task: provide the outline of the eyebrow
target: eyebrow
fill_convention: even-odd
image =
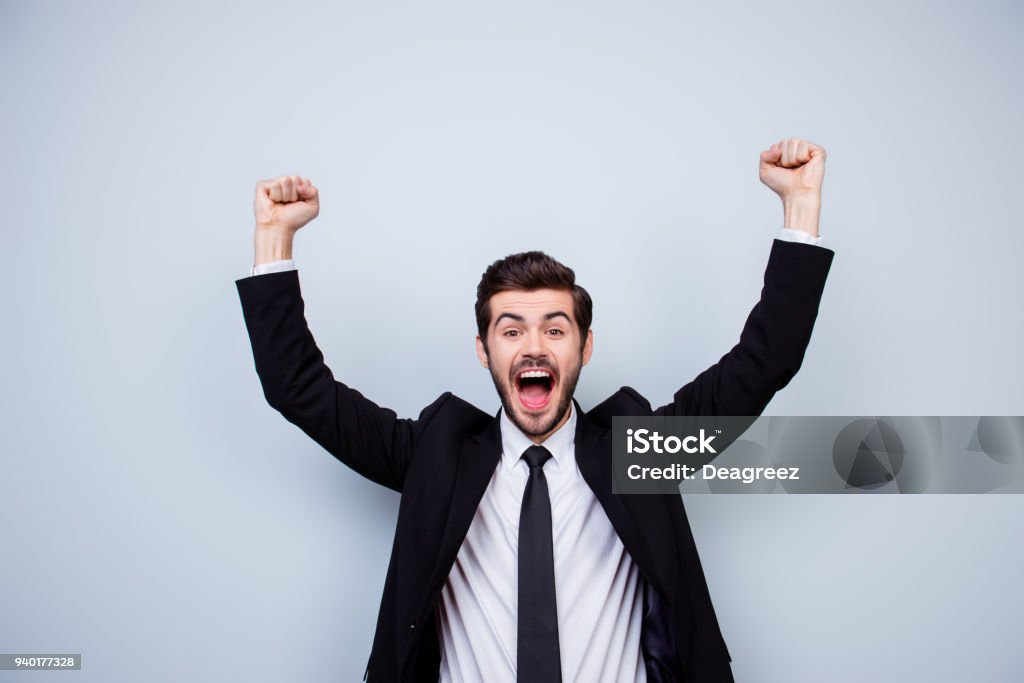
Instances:
[[[499,324],[503,318],[508,318],[517,322],[524,322],[525,318],[522,316],[517,314],[506,312],[501,313],[495,321],[495,327]],[[555,311],[544,315],[544,320],[550,320],[559,317],[565,318],[566,321],[571,323],[571,319],[569,318],[568,314],[563,311]]]

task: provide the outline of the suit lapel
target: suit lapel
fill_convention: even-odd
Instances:
[[[658,576],[650,560],[650,555],[633,517],[625,505],[622,496],[612,494],[612,471],[610,431],[596,424],[585,415],[574,399],[574,404],[577,411],[577,429],[575,439],[575,453],[578,466],[584,479],[600,503],[622,543],[648,581]]]
[[[419,613],[420,618],[433,607],[431,602],[439,593],[452,567],[482,498],[500,460],[501,453],[500,424],[497,415],[483,432],[465,439],[459,460],[447,519],[438,551],[436,564],[432,572],[424,602]]]

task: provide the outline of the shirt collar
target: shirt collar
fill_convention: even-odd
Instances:
[[[510,470],[516,466],[525,450],[533,445],[542,445],[551,453],[557,467],[561,467],[566,459],[573,456],[577,418],[574,403],[570,401],[570,416],[563,425],[540,444],[536,444],[509,419],[504,409],[501,409],[500,424],[500,429],[502,444],[502,458],[504,466]]]

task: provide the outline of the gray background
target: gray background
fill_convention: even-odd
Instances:
[[[0,2],[3,229],[2,452],[0,463],[0,652],[82,652],[81,673],[0,673],[0,679],[36,681],[357,680],[367,660],[395,521],[398,496],[357,477],[268,407],[258,385],[234,283],[252,265],[252,189],[259,178],[306,174],[320,187],[323,209],[298,237],[295,254],[312,329],[335,375],[407,417],[448,389],[493,412],[498,398],[473,353],[473,289],[486,264],[515,250],[541,248],[570,264],[595,297],[595,355],[577,390],[585,408],[627,383],[658,404],[732,346],[758,293],[771,242],[782,223],[781,203],[757,178],[758,153],[785,136],[803,137],[828,150],[821,232],[836,257],[804,368],[765,412],[780,415],[1023,415],[1020,206],[1010,198],[1022,185],[1021,3],[748,3],[744,4],[524,2],[164,4]],[[1019,636],[1024,498],[995,496],[693,496],[686,503],[738,681],[1012,681],[1024,675]]]

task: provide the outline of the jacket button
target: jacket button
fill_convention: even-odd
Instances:
[[[408,634],[411,635],[414,633],[415,629],[416,628],[414,623],[409,625],[408,630]]]

